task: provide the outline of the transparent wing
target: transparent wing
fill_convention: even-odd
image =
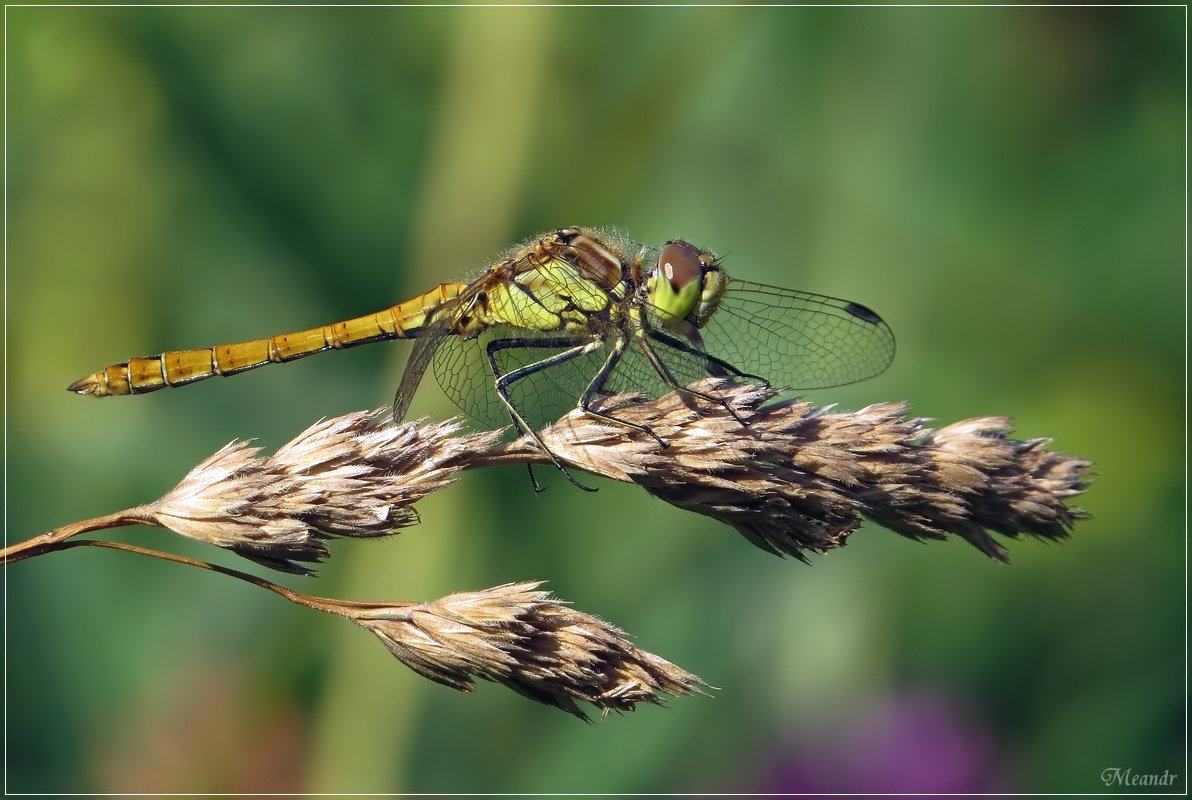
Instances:
[[[449,395],[468,413],[490,427],[507,424],[510,415],[494,389],[495,377],[485,350],[489,342],[518,343],[517,347],[500,347],[493,355],[502,376],[532,366],[585,342],[580,336],[563,343],[558,336],[509,329],[497,330],[470,342],[445,342],[435,360],[436,375]],[[613,352],[616,332],[608,332],[597,349],[530,373],[508,385],[507,394],[527,422],[537,429],[562,417],[577,406],[581,397]],[[595,397],[626,393],[652,400],[674,389],[645,354],[642,344],[631,338]],[[716,360],[697,350],[671,346],[666,341],[650,338],[644,343],[660,358],[680,388],[705,377],[727,374]]]
[[[400,384],[395,396],[392,417],[395,422],[401,422],[408,410],[414,395],[424,376],[426,370],[437,350],[447,340],[445,331],[441,325],[439,329],[416,339],[413,347],[404,367]]]
[[[497,349],[494,354],[500,375],[547,358],[566,348],[565,340],[574,340],[581,334],[534,329],[542,325],[557,324],[557,315],[572,307],[577,297],[590,298],[594,285],[555,261],[534,261],[527,255],[484,274],[450,304],[437,311],[435,321],[429,324],[416,340],[395,398],[395,413],[403,414],[429,365],[443,389],[460,409],[489,428],[510,424],[509,412],[495,390],[496,377],[486,349],[493,342],[525,341],[526,347]],[[526,418],[545,423],[572,407],[588,382],[581,373],[593,359],[587,358],[582,366],[573,364],[558,371],[553,381],[541,375],[514,383],[509,392]],[[522,324],[494,325],[469,339],[459,336],[456,325],[470,313],[471,303],[482,295],[485,307],[511,320],[523,320]],[[599,337],[595,330],[583,333],[585,340]]]
[[[489,361],[488,348],[491,343],[500,343],[494,354],[498,372],[503,375],[540,362],[579,344],[579,337],[499,326],[471,339],[449,338],[441,342],[432,361],[433,370],[441,387],[460,409],[489,429],[511,424],[509,411],[495,389],[496,376]],[[576,406],[580,397],[607,357],[607,343],[592,353],[534,372],[508,386],[508,396],[526,421],[536,429],[556,420]],[[517,342],[517,347],[503,346]]]
[[[797,389],[816,389],[843,385],[870,378],[884,371],[894,358],[895,342],[892,331],[878,315],[863,305],[842,299],[732,279],[718,308],[701,330],[706,352],[731,364],[741,372],[766,378],[772,385]]]
[[[527,423],[536,429],[555,420],[576,406],[593,377],[598,373],[609,353],[608,332],[597,315],[588,319],[588,326],[580,330],[536,330],[541,326],[558,324],[559,317],[586,306],[600,305],[599,288],[558,261],[541,262],[524,259],[514,264],[500,277],[485,281],[482,288],[488,308],[497,309],[506,320],[523,320],[522,324],[492,325],[471,339],[447,338],[440,342],[431,364],[443,391],[465,412],[489,428],[510,424],[510,412],[495,389],[496,378],[527,367],[526,375],[508,384],[507,395]],[[539,370],[532,367],[567,351],[592,342],[603,343],[592,351]]]
[[[619,363],[604,384],[604,394],[629,393],[644,395],[648,398],[657,398],[674,389],[645,354],[642,343],[634,341],[629,343]],[[701,379],[726,373],[713,359],[694,349],[689,350],[673,347],[664,339],[647,336],[643,346],[650,348],[665,365],[677,386],[683,387]]]

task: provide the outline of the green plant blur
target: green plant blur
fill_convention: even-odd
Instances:
[[[358,599],[426,599],[516,580],[545,578],[556,594],[631,631],[639,645],[692,670],[721,690],[588,726],[487,683],[468,697],[418,679],[363,633],[212,574],[85,549],[15,565],[6,575],[7,790],[20,792],[473,791],[1103,791],[1106,768],[1180,772],[1185,764],[1184,147],[1183,8],[652,8],[15,8],[6,9],[6,522],[9,541],[158,497],[197,462],[234,437],[276,446],[318,418],[390,403],[407,345],[376,345],[146,397],[91,401],[63,391],[72,379],[129,356],[251,338],[359,315],[472,272],[506,244],[561,225],[620,225],[642,242],[682,236],[722,252],[739,276],[853,299],[878,309],[899,337],[894,367],[875,380],[811,396],[849,408],[900,398],[941,423],[990,414],[1013,416],[1019,438],[1054,436],[1054,448],[1096,461],[1097,481],[1080,503],[1095,514],[1063,545],[1011,541],[1012,567],[997,567],[959,541],[919,546],[869,524],[843,549],[806,566],[756,551],[731,530],[611,483],[591,496],[548,474],[549,490],[535,497],[522,469],[471,475],[420,505],[424,524],[384,543],[339,543],[318,581],[291,581],[305,591]],[[160,530],[128,529],[115,537],[220,558]],[[456,411],[428,378],[412,412],[440,419]]]

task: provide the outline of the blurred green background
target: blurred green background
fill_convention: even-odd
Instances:
[[[894,367],[875,380],[810,396],[848,408],[895,399],[942,424],[987,413],[1012,416],[1020,438],[1054,436],[1054,448],[1096,461],[1097,481],[1080,503],[1094,514],[1064,545],[1011,541],[1012,567],[1000,568],[960,541],[919,545],[867,524],[844,549],[804,565],[758,552],[731,530],[604,481],[592,496],[547,473],[549,491],[535,497],[521,468],[472,475],[419,505],[424,524],[384,543],[339,542],[317,581],[288,579],[304,591],[360,599],[426,599],[522,579],[546,579],[556,594],[631,631],[639,645],[697,673],[720,691],[588,725],[489,683],[465,697],[417,678],[362,632],[221,576],[106,551],[79,550],[22,563],[6,571],[6,790],[23,792],[464,791],[1103,791],[1105,768],[1186,775],[1184,387],[1184,9],[961,8],[605,9],[21,8],[6,10],[6,522],[9,541],[152,499],[232,437],[276,447],[317,418],[390,403],[408,345],[376,345],[150,396],[94,402],[63,391],[72,379],[129,356],[250,338],[361,315],[472,272],[508,243],[562,225],[621,225],[642,242],[682,236],[725,253],[739,276],[853,299],[878,309],[899,337]],[[161,531],[126,528],[115,538],[235,562]],[[442,419],[456,410],[428,378],[412,412]]]

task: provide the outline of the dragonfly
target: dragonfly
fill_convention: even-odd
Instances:
[[[569,480],[585,489],[538,437],[537,429],[572,409],[636,429],[597,402],[619,394],[655,397],[674,390],[724,406],[724,402],[690,387],[696,381],[710,376],[803,390],[827,388],[867,379],[884,371],[894,358],[895,341],[889,326],[870,308],[860,303],[731,278],[716,253],[676,238],[658,247],[637,244],[619,231],[568,226],[509,249],[474,281],[447,283],[383,311],[311,329],[232,344],[165,352],[114,364],[70,384],[69,391],[97,397],[146,393],[377,341],[411,339],[414,343],[394,399],[393,420],[402,420],[427,369],[431,369],[447,395],[465,412],[491,428],[509,424],[531,436]]]

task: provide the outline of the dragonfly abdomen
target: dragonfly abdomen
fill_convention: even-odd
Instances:
[[[433,311],[458,296],[466,284],[442,284],[433,290],[413,299],[376,313],[311,329],[243,342],[189,350],[169,351],[153,356],[132,358],[125,362],[111,365],[70,385],[67,390],[98,397],[147,393],[164,388],[184,385],[215,376],[228,376],[273,363],[283,363],[332,349],[342,349],[377,341],[417,337]]]

